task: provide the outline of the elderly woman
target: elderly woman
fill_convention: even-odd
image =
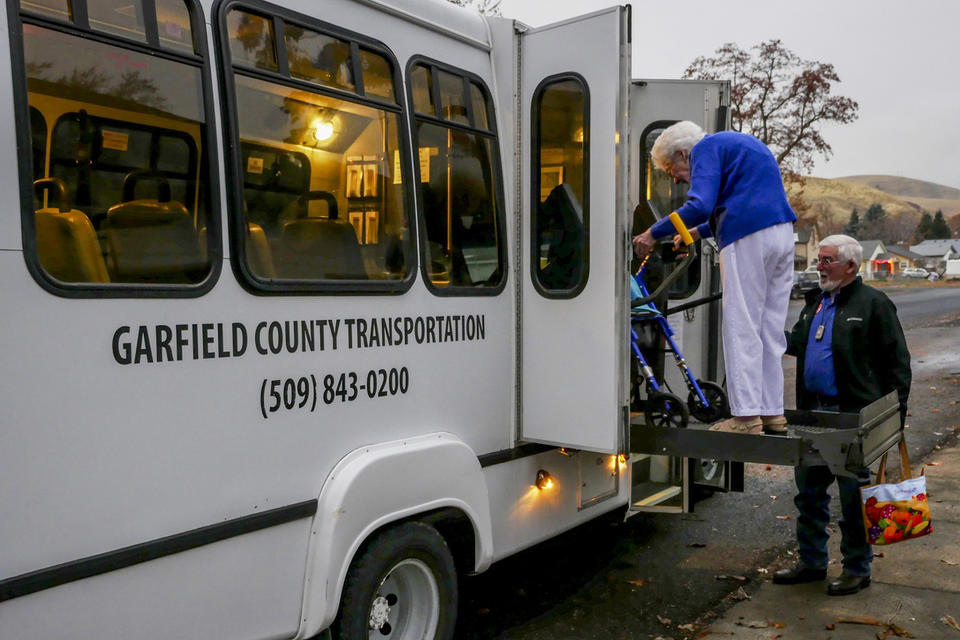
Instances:
[[[723,289],[723,338],[727,388],[732,417],[710,429],[746,433],[785,433],[783,410],[783,375],[781,360],[786,348],[784,328],[792,283],[794,248],[793,224],[797,219],[788,202],[778,165],[770,150],[757,138],[738,132],[724,132],[708,135],[696,124],[685,120],[669,127],[659,136],[652,150],[653,164],[680,182],[690,183],[687,200],[678,212],[695,238],[715,236],[720,248],[720,264]],[[639,257],[648,254],[656,240],[674,236],[671,221],[664,219],[632,240]]]

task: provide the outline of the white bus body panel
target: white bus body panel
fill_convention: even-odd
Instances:
[[[414,54],[448,62],[479,76],[490,88],[496,105],[510,266],[507,287],[499,296],[439,297],[428,291],[419,274],[410,291],[394,296],[254,296],[240,286],[229,263],[229,244],[216,286],[199,298],[62,298],[47,292],[29,275],[22,252],[17,151],[13,117],[0,122],[0,188],[9,195],[7,215],[0,216],[0,297],[5,301],[0,333],[7,370],[0,391],[0,545],[0,581],[315,499],[317,514],[0,602],[0,640],[31,638],[308,638],[334,619],[344,576],[356,550],[370,533],[391,522],[438,508],[460,509],[474,525],[475,570],[622,505],[629,495],[629,472],[612,456],[623,448],[625,391],[627,219],[627,12],[622,7],[518,36],[508,20],[485,21],[440,2],[389,2],[389,9],[372,0],[291,1],[284,7],[381,41],[396,55],[401,75]],[[573,300],[546,300],[530,284],[529,253],[529,225],[531,92],[548,75],[570,71],[586,77],[590,91],[591,139],[590,272],[586,290]],[[270,381],[404,367],[410,372],[410,388],[406,394],[269,413],[263,407]],[[348,340],[348,320],[440,315],[482,318],[483,335],[473,340],[360,348]],[[116,332],[135,350],[140,326],[149,338],[158,325],[188,325],[212,336],[213,357],[192,357],[192,343],[181,360],[120,364],[114,355]],[[341,323],[336,346],[329,328],[314,349],[259,353],[258,326],[318,320]],[[216,129],[222,236],[228,238],[223,142],[210,1],[203,0],[215,106],[206,123]],[[515,449],[518,443],[518,407],[522,407],[524,439],[582,449],[569,456],[554,450],[482,467],[478,456]],[[12,87],[5,11],[0,13],[0,86]],[[554,476],[554,489],[540,492],[533,484],[540,468]],[[248,342],[242,354],[234,354],[233,327],[244,327]],[[0,113],[14,113],[10,90],[0,93]],[[517,340],[518,295],[523,301],[523,335]],[[514,63],[523,48],[520,87]],[[523,344],[523,364],[518,368],[517,344]]]
[[[310,638],[332,623],[337,610],[346,573],[359,545],[381,526],[410,516],[444,508],[457,509],[467,515],[475,531],[475,570],[483,571],[490,565],[492,552],[491,515],[487,488],[476,454],[452,435],[441,433],[365,447],[351,453],[336,466],[324,485],[312,531],[304,603],[303,626],[297,638]]]
[[[627,8],[619,7],[521,34],[521,152],[521,250],[522,386],[521,438],[525,440],[611,453],[620,452],[624,425],[625,366],[621,367],[621,355],[626,348],[626,304],[622,304],[625,278],[627,215],[620,171],[626,171],[626,140],[620,141],[618,134],[626,129],[624,76],[629,68],[629,56],[625,55]],[[573,298],[556,299],[543,297],[531,283],[530,174],[531,107],[535,89],[547,76],[574,71],[585,79],[589,90],[589,271],[585,287]]]

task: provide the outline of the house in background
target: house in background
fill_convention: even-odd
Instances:
[[[949,260],[960,258],[960,240],[954,239],[944,239],[940,240],[926,240],[916,245],[910,245],[910,251],[924,257],[923,267],[941,272],[945,269],[946,261]]]
[[[922,267],[926,259],[922,255],[915,253],[904,247],[898,246],[888,246],[887,251],[892,255],[895,269],[893,274],[901,274],[904,269],[914,267]]]
[[[815,266],[818,253],[818,246],[820,239],[819,234],[815,225],[803,226],[795,225],[794,234],[795,247],[794,270],[801,271],[805,269],[809,266]]]
[[[887,252],[886,247],[882,240],[865,240],[860,242],[863,249],[863,260],[860,266],[859,272],[864,280],[872,280],[878,278],[882,278],[891,277],[893,270],[893,259],[891,254]]]

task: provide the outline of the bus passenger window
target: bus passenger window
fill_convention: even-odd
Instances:
[[[350,44],[342,40],[293,25],[285,24],[285,41],[290,71],[291,75],[297,78],[315,82],[328,86],[353,91],[355,86],[353,78],[353,70],[350,52]]]
[[[25,16],[23,39],[29,105],[39,118],[30,117],[34,143],[33,175],[41,200],[36,203],[37,255],[41,266],[56,281],[71,283],[130,284],[163,286],[200,284],[212,271],[208,250],[200,244],[210,223],[207,204],[197,185],[208,181],[202,156],[206,130],[199,60],[162,57],[124,47],[122,39],[104,35],[95,40],[27,21]],[[132,22],[125,22],[117,2],[89,3],[91,28],[140,41],[140,5],[135,3]],[[46,157],[39,153],[49,125],[50,154]]]
[[[275,45],[275,39],[273,22],[263,17],[247,12],[239,10],[232,10],[227,15],[227,28],[229,32],[230,51],[233,64],[244,64],[271,71],[278,71],[278,66]]]
[[[418,113],[429,115],[436,115],[435,111],[433,93],[433,79],[429,69],[421,65],[415,65],[410,72],[410,81],[414,110]]]
[[[367,50],[361,50],[360,54],[362,66],[364,88],[366,93],[396,102],[392,72],[388,60],[380,55]]]
[[[73,20],[73,14],[70,0],[20,0],[20,6],[21,10],[38,15],[47,17],[64,22],[69,22]]]
[[[371,82],[355,82],[351,52],[359,49],[349,40],[297,25],[284,24],[289,76],[274,73],[269,80],[246,73],[242,65],[248,58],[234,59],[232,81],[236,98],[235,113],[240,152],[237,175],[242,176],[242,206],[233,209],[244,222],[235,226],[243,240],[239,253],[255,287],[315,290],[325,287],[371,289],[396,288],[396,281],[407,279],[411,269],[410,250],[411,244],[402,171],[400,107],[393,102],[393,67],[385,56],[370,53]],[[227,26],[235,23],[236,8],[227,14]],[[231,40],[231,52],[245,47]],[[349,90],[356,98],[343,95]]]
[[[424,267],[429,283],[440,290],[496,293],[505,278],[505,261],[497,193],[496,138],[487,128],[489,122],[486,92],[480,93],[478,106],[468,109],[471,99],[469,87],[480,87],[457,73],[418,63],[412,70],[411,91],[415,101],[424,86],[432,86],[432,77],[440,77],[442,114],[417,115],[416,131],[420,173],[420,199],[424,238]]]
[[[163,48],[190,54],[194,53],[194,46],[189,9],[183,0],[155,0],[160,44]]]
[[[665,129],[675,121],[661,121],[650,126],[642,133],[640,142],[641,156],[641,192],[644,196],[635,214],[634,226],[635,234],[643,231],[656,221],[646,202],[653,201],[660,213],[665,215],[680,208],[686,200],[689,187],[688,183],[678,183],[665,171],[655,168],[651,158],[652,146]],[[701,279],[701,252],[697,251],[693,262],[671,286],[668,293],[670,299],[683,299],[692,296],[699,287]]]
[[[587,90],[583,79],[572,74],[566,74],[543,82],[535,93],[533,101],[533,141],[531,193],[532,238],[531,259],[534,282],[540,292],[547,297],[568,297],[576,294],[585,285],[588,273],[589,191],[589,170],[586,151],[589,147],[589,132],[587,128]]]
[[[86,0],[86,4],[89,21],[91,28],[101,32],[119,36],[140,42],[146,42],[146,37],[143,20],[143,6],[141,0]]]

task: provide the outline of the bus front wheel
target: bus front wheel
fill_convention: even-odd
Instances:
[[[421,640],[449,640],[453,638],[457,608],[457,578],[453,557],[445,540],[434,528],[424,523],[414,521],[391,527],[377,534],[361,551],[351,566],[345,583],[339,612],[332,628],[333,637],[338,640]]]

